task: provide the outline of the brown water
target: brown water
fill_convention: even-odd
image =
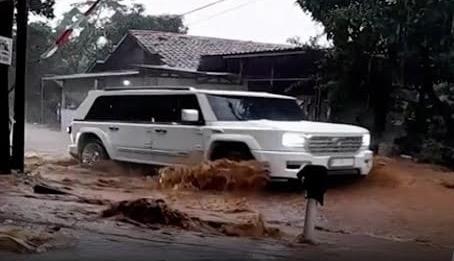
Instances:
[[[198,217],[193,217],[179,210],[171,208],[164,200],[160,199],[143,198],[135,200],[118,202],[113,204],[107,209],[103,211],[101,215],[106,218],[115,217],[119,220],[139,225],[160,225],[177,227],[178,228],[204,232],[219,233],[230,236],[253,237],[257,238],[264,237],[280,237],[280,230],[267,227],[261,215],[255,215],[246,219],[241,220],[241,222],[229,222],[225,220],[211,220]]]
[[[99,170],[91,170],[80,168],[77,164],[45,160],[30,169],[32,174],[45,180],[70,189],[71,193],[81,195],[78,201],[101,206],[100,213],[108,207],[109,202],[133,201],[141,198],[162,199],[170,209],[179,211],[193,220],[199,220],[198,225],[215,232],[235,236],[245,236],[260,237],[278,235],[285,239],[292,239],[303,231],[305,205],[304,192],[288,190],[285,186],[278,190],[265,189],[262,183],[256,186],[252,180],[267,181],[266,171],[258,163],[250,162],[239,163],[223,161],[184,168],[162,168],[160,177],[151,178],[114,164],[111,168]],[[319,229],[341,233],[364,234],[401,240],[412,240],[454,246],[454,210],[452,203],[454,192],[448,185],[454,183],[454,173],[446,171],[435,166],[418,164],[410,161],[377,157],[374,171],[365,179],[350,179],[339,177],[332,181],[326,197],[326,205],[319,210],[318,221]]]
[[[226,160],[220,160],[212,162],[207,162],[192,166],[169,167],[159,170],[159,184],[161,188],[170,189],[185,189],[208,190],[226,191],[243,190],[258,190],[264,188],[269,181],[268,173],[262,163],[254,161],[250,161],[238,162]]]

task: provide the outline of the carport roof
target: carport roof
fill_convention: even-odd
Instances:
[[[133,70],[129,70],[131,71],[114,71],[110,72],[90,73],[84,73],[67,75],[47,76],[42,78],[42,80],[56,80],[54,81],[63,80],[77,79],[88,78],[98,78],[116,76],[126,76],[137,75],[141,72]]]

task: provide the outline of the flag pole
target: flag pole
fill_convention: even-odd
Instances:
[[[57,38],[53,45],[45,52],[40,56],[40,59],[43,60],[47,59],[51,57],[57,52],[59,48],[66,44],[68,42],[69,42],[71,36],[73,32],[84,20],[88,19],[89,15],[94,11],[101,1],[102,0],[98,0],[92,4],[88,9],[88,10],[84,12],[81,18],[80,18],[63,31]]]

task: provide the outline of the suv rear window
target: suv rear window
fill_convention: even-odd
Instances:
[[[202,115],[196,95],[133,95],[117,96],[113,96],[104,96],[98,97],[85,118],[88,121],[103,121],[126,122],[149,123],[166,123],[181,122],[181,109],[197,109],[202,118]]]

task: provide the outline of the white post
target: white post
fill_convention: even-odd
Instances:
[[[307,201],[304,226],[304,231],[303,233],[304,241],[310,243],[316,243],[315,234],[315,226],[317,214],[317,200],[310,198]]]

